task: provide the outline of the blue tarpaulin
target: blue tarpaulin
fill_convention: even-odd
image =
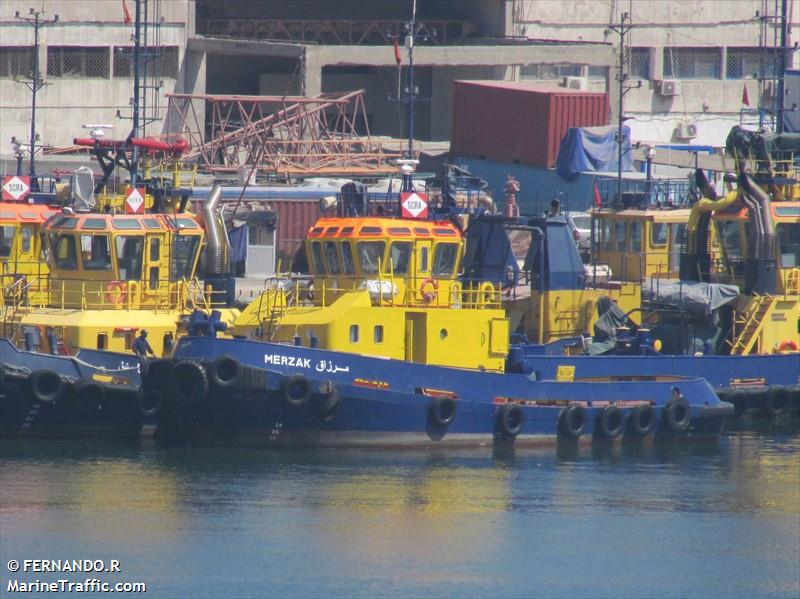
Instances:
[[[613,126],[606,127],[570,128],[562,139],[556,164],[556,170],[559,176],[568,181],[576,179],[581,172],[612,172],[617,171],[618,148],[616,139],[617,127]],[[630,149],[630,127],[623,126],[624,135],[622,171],[633,171],[633,163]]]
[[[247,249],[249,237],[249,231],[247,223],[230,229],[229,228],[228,235],[231,248],[231,258],[233,262],[244,262],[247,257]]]

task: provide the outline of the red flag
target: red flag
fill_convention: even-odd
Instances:
[[[602,200],[597,183],[595,181],[594,186],[594,203],[595,207],[600,208],[602,205]]]
[[[742,104],[746,106],[750,106],[748,91],[745,83],[743,85],[742,100]]]
[[[394,42],[394,53],[397,65],[399,66],[402,62],[402,58],[400,48],[398,44],[398,39],[399,38],[395,37]]]
[[[124,16],[124,23],[129,26],[132,22],[132,18],[130,13],[126,5],[126,4],[125,0],[122,0],[122,5]]]

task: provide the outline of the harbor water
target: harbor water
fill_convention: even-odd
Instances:
[[[441,452],[351,451],[257,451],[136,446],[90,441],[13,440],[0,442],[0,596],[10,596],[8,582],[99,579],[108,582],[145,582],[148,591],[131,596],[190,597],[781,597],[800,597],[800,426],[795,419],[776,424],[746,418],[717,443],[697,445],[555,448],[496,454],[490,448]],[[119,571],[88,574],[36,572],[32,560],[86,560],[118,561]],[[8,571],[11,559],[23,564],[17,574]]]

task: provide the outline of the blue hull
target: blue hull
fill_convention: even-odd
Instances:
[[[638,376],[628,380],[560,382],[552,380],[535,381],[525,375],[484,372],[425,365],[301,347],[234,339],[181,338],[173,355],[176,361],[190,360],[209,366],[216,357],[230,356],[241,364],[266,372],[266,386],[234,397],[231,393],[199,398],[180,409],[176,419],[188,437],[197,442],[268,446],[475,445],[506,441],[524,445],[576,439],[560,432],[562,413],[572,404],[581,406],[585,421],[580,440],[597,438],[597,417],[612,402],[626,415],[637,406],[645,404],[653,408],[658,424],[653,434],[675,437],[665,424],[664,411],[677,386],[691,411],[691,424],[681,437],[714,437],[720,434],[725,416],[733,412],[732,405],[720,401],[710,386],[702,379],[671,378],[667,381]],[[521,429],[512,436],[498,430],[499,416],[505,404],[518,405],[522,415]],[[308,383],[311,397],[299,407],[286,400],[286,379],[298,375]],[[455,417],[446,426],[431,418],[432,405],[442,396],[455,398]],[[328,419],[321,417],[328,392],[333,386],[342,400],[334,416]]]
[[[144,420],[139,410],[138,391],[141,384],[138,359],[128,354],[82,350],[75,357],[44,354],[19,350],[5,338],[0,338],[0,364],[2,368],[2,387],[0,391],[0,437],[135,437],[140,434]],[[30,375],[38,371],[47,371],[56,375],[50,379],[61,381],[45,402],[30,389]],[[97,375],[105,379],[112,377],[111,381],[95,382],[89,390],[80,386]]]

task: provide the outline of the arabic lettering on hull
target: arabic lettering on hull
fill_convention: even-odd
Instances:
[[[311,359],[307,358],[274,354],[265,354],[264,359],[264,363],[276,366],[285,366],[312,369]],[[313,368],[316,372],[323,373],[330,373],[349,372],[349,366],[340,366],[330,360],[320,359]]]

